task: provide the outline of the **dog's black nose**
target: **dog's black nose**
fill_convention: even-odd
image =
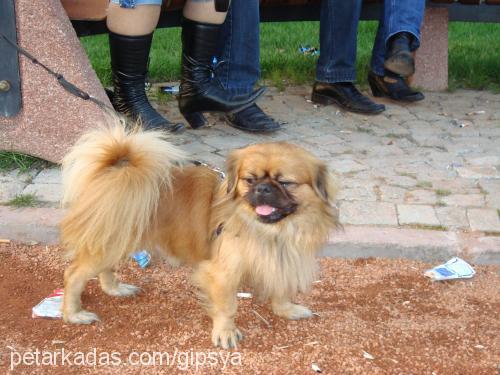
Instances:
[[[272,188],[270,184],[259,184],[256,188],[256,193],[262,195],[267,195],[271,194],[272,190]]]

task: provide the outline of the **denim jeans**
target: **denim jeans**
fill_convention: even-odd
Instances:
[[[220,44],[223,48],[218,55],[225,61],[216,72],[225,89],[234,95],[242,95],[247,94],[253,91],[254,86],[259,78],[260,74],[259,25],[260,21],[259,4],[259,0],[233,0],[225,20],[221,34]]]
[[[331,83],[338,82],[350,82],[355,81],[356,77],[355,66],[357,42],[357,33],[362,1],[360,0],[322,0],[321,5],[320,28],[320,55],[316,69],[316,81]]]
[[[382,17],[380,21],[372,53],[371,64],[371,70],[378,75],[384,75],[384,65],[387,41],[395,34],[399,32],[408,32],[414,36],[410,49],[413,51],[419,48],[420,42],[420,31],[425,9],[425,0],[384,0],[383,11]]]
[[[221,45],[223,49],[219,55],[227,62],[219,68],[218,74],[224,87],[233,94],[247,94],[251,92],[260,75],[259,50],[259,0],[233,0],[221,33]],[[362,0],[322,0],[321,5],[320,40],[320,55],[316,70],[316,80],[323,82],[351,82],[356,80],[356,74],[355,69],[358,25]],[[425,0],[385,0],[383,15],[379,23],[379,27],[373,49],[371,67],[376,74],[383,75],[384,71],[383,65],[387,40],[397,32],[406,31],[411,33],[415,37],[411,47],[413,51],[419,47],[420,29],[425,7]]]

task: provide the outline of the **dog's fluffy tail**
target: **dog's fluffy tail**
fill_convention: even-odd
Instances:
[[[126,130],[120,119],[116,118],[104,127],[84,134],[63,160],[63,206],[69,206],[68,212],[61,224],[61,242],[69,252],[70,257],[81,255],[100,257],[99,263],[115,264],[127,255],[146,243],[148,229],[153,225],[161,193],[171,187],[171,167],[184,159],[184,154],[166,140],[165,134],[159,131],[143,131],[138,127],[132,130]]]

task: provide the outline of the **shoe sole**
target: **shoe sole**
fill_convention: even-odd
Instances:
[[[425,95],[420,98],[395,98],[386,93],[384,90],[379,87],[378,82],[374,79],[370,77],[368,77],[368,82],[374,97],[381,97],[388,98],[397,102],[417,102],[422,100],[425,99]]]
[[[406,77],[413,75],[415,72],[414,59],[412,53],[401,53],[390,58],[384,62],[384,68],[392,72],[400,75]]]
[[[270,133],[275,132],[282,129],[282,127],[281,126],[275,129],[258,129],[246,128],[238,125],[230,120],[226,114],[223,118],[227,124],[232,127],[240,130],[249,132],[254,133]]]
[[[385,111],[385,107],[379,110],[367,112],[368,111],[359,110],[350,108],[339,102],[335,99],[328,96],[322,95],[317,93],[313,93],[311,97],[311,101],[318,104],[325,105],[336,105],[341,108],[347,111],[356,113],[372,115],[378,114],[384,111]]]

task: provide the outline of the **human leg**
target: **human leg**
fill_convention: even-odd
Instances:
[[[349,111],[374,114],[383,111],[385,106],[374,103],[360,93],[353,84],[356,78],[355,69],[357,33],[359,19],[361,8],[361,1],[322,0],[321,8],[320,31],[320,55],[316,70],[316,81],[313,88],[312,101],[325,105],[336,104]]]
[[[372,53],[371,64],[371,71],[367,77],[374,96],[385,96],[400,101],[418,101],[424,99],[424,95],[420,92],[411,89],[405,77],[414,74],[414,60],[412,52],[419,47],[420,29],[426,4],[423,0],[413,1],[401,1],[385,0],[384,5],[384,11],[379,26]]]
[[[209,13],[216,13],[214,1],[196,1],[190,0],[186,5],[183,12],[184,16],[182,31],[183,54],[182,61],[182,74],[179,98],[179,108],[181,112],[193,128],[197,128],[207,123],[202,112],[234,112],[250,106],[263,91],[263,89],[242,97],[234,97],[229,93],[225,91],[218,77],[218,65],[213,63],[219,49],[219,40],[222,22],[226,17],[216,17]],[[212,4],[207,8],[207,3]]]
[[[146,95],[145,86],[150,51],[153,35],[160,13],[161,0],[148,0],[136,1],[134,7],[127,1],[115,0],[109,4],[107,19],[107,24],[109,31],[109,40],[114,91],[110,98],[115,109],[120,113],[127,115],[135,121],[140,121],[145,129],[161,129],[177,133],[185,128],[182,124],[173,124],[157,112],[151,105]]]
[[[224,47],[221,54],[224,63],[220,68],[219,77],[223,86],[233,97],[246,96],[252,93],[253,89],[259,78],[260,71],[259,29],[260,23],[259,0],[233,0],[222,29],[220,43]],[[256,132],[272,132],[281,128],[280,124],[265,113],[257,104],[253,105],[235,113],[225,113],[225,121],[231,126],[245,131]]]

